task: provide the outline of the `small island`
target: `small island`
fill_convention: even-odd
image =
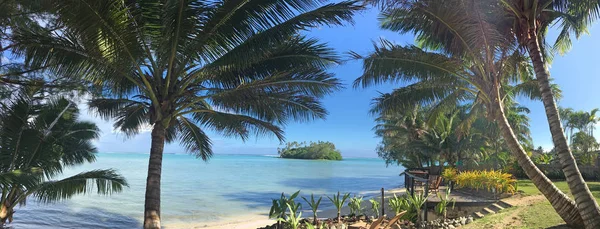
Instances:
[[[342,160],[342,157],[340,151],[336,149],[334,144],[330,142],[326,142],[322,141],[306,143],[306,142],[299,143],[294,141],[295,142],[288,142],[284,148],[278,148],[278,153],[281,158],[296,159],[321,160]]]

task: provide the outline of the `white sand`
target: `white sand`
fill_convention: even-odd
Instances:
[[[203,224],[197,223],[185,223],[165,225],[164,228],[171,229],[237,229],[256,229],[256,228],[274,224],[275,220],[268,219],[267,216],[258,214],[256,215],[245,215],[237,217],[235,220],[227,220],[220,222]],[[337,216],[337,211],[334,209],[328,209],[318,212],[318,218],[332,218]],[[394,194],[400,195],[406,193],[405,188],[399,188],[397,189],[393,189],[386,191],[385,195],[386,199]],[[371,205],[367,198],[363,202],[363,206],[366,212],[370,214],[371,213],[370,209]],[[303,209],[303,218],[313,216],[308,209]],[[346,205],[342,210],[342,215],[349,214],[349,208]],[[386,203],[386,212],[391,212],[389,208]],[[325,196],[323,201],[329,200]],[[380,196],[377,197],[379,201]]]

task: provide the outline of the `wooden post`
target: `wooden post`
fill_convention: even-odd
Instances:
[[[411,177],[411,191],[410,189],[411,196],[414,196],[414,191],[415,181],[413,177]]]
[[[384,216],[385,214],[385,209],[384,194],[384,188],[381,188],[381,208],[382,206],[381,211],[381,216]]]
[[[422,212],[423,216],[423,221],[426,222],[427,222],[427,219],[428,205],[429,189],[430,184],[429,183],[429,178],[425,183],[424,191],[423,195],[424,195],[426,199],[424,205]]]

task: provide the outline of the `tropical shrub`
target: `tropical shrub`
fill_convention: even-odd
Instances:
[[[350,193],[346,193],[342,196],[341,197],[340,192],[337,192],[337,195],[333,195],[333,197],[328,197],[328,198],[333,204],[336,208],[337,212],[337,218],[338,222],[341,222],[341,210],[344,205],[345,201],[350,197]]]
[[[456,175],[457,177],[458,172],[456,168],[447,168],[443,170],[442,175],[443,178],[448,181],[452,181],[456,180]]]
[[[463,171],[454,175],[452,171],[447,171],[447,168],[444,172],[444,178],[448,177],[456,185],[461,188],[470,188],[478,190],[483,189],[495,193],[509,193],[513,194],[516,190],[515,185],[516,185],[516,181],[511,174],[502,172],[503,171],[489,170],[490,171],[485,170]]]
[[[301,204],[294,201],[290,202],[286,203],[287,208],[289,212],[289,213],[286,218],[280,218],[279,217],[278,222],[284,222],[288,229],[297,229],[300,227],[301,223],[300,223],[302,212],[299,211],[301,207]]]
[[[277,219],[278,224],[278,228],[281,229],[281,222],[286,222],[292,217],[296,217],[296,211],[301,208],[301,204],[296,202],[294,199],[299,195],[300,190],[291,195],[290,198],[286,197],[284,193],[282,193],[279,199],[272,199],[272,206],[269,213],[269,218],[273,219]],[[289,216],[287,211],[290,211]]]
[[[407,199],[405,195],[398,197],[395,193],[394,196],[395,197],[389,198],[389,205],[392,210],[397,214],[403,211],[405,211],[409,209],[409,204]]]
[[[361,205],[363,200],[363,197],[358,197],[354,196],[356,197],[350,198],[348,205],[349,209],[350,207],[351,215],[354,216],[358,216],[362,214],[363,209]]]
[[[427,196],[422,195],[424,194],[406,195],[398,196],[394,194],[394,197],[389,199],[389,204],[396,214],[400,214],[398,213],[405,211],[407,212],[400,218],[403,219],[408,220],[412,222],[417,222],[419,219],[419,214],[423,205],[427,199]]]
[[[532,160],[533,160],[535,164],[550,164],[554,159],[553,155],[548,153],[544,153],[532,158]]]
[[[446,219],[447,213],[447,208],[450,203],[452,203],[452,209],[454,208],[455,204],[455,200],[454,198],[450,198],[451,189],[446,189],[445,195],[443,197],[438,191],[437,195],[440,200],[440,202],[435,206],[434,211],[439,215],[443,217],[443,219]]]
[[[371,199],[369,200],[371,204],[371,210],[378,219],[379,216],[380,202],[378,202],[378,201],[374,199]]]
[[[313,221],[316,225],[317,223],[317,211],[319,206],[322,199],[322,197],[318,197],[320,198],[316,201],[315,202],[314,196],[315,195],[311,194],[310,202],[307,198],[303,197],[302,197],[305,201],[310,206],[313,213]]]
[[[418,223],[422,220],[420,216],[421,216],[421,211],[422,207],[428,199],[428,195],[420,194],[416,194],[412,195],[407,195],[407,199],[409,204],[409,210],[412,211],[414,216],[416,216],[416,222]]]
[[[340,151],[336,149],[334,143],[328,142],[319,141],[317,142],[310,142],[308,145],[304,142],[300,143],[296,142],[288,142],[284,148],[279,148],[278,153],[281,158],[300,159],[325,160],[342,160],[342,157]]]

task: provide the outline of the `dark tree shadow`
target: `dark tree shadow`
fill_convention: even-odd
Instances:
[[[570,229],[572,228],[566,225],[567,224],[563,224],[561,225],[552,226],[547,228],[545,229]]]
[[[294,178],[279,182],[282,184],[289,187],[293,187],[301,190],[306,189],[314,189],[323,190],[324,194],[330,195],[339,192],[345,192],[356,193],[366,191],[376,191],[381,189],[382,187],[387,189],[403,187],[403,180],[398,177],[391,178],[389,177],[376,178],[370,177],[327,177],[325,178]]]
[[[224,197],[231,201],[241,202],[245,205],[250,208],[267,208],[271,207],[272,203],[272,199],[279,199],[282,193],[274,192],[241,192],[239,193],[227,194],[223,194],[223,198]],[[285,193],[286,196],[288,196],[292,193]]]
[[[24,228],[31,229],[64,228],[142,228],[142,223],[135,218],[108,211],[98,208],[86,208],[79,211],[75,211],[71,209],[66,209],[58,204],[54,210],[52,210],[53,205],[47,205],[43,211],[35,208],[21,209],[17,209],[13,223],[9,224],[4,228],[9,228],[20,229]]]
[[[396,187],[389,187],[390,182],[390,178],[367,178],[333,177],[331,178],[294,178],[285,180],[279,183],[293,190],[300,190],[300,196],[295,200],[303,204],[303,209],[310,209],[301,197],[310,198],[311,192],[307,190],[320,190],[315,193],[315,198],[322,197],[320,208],[325,208],[334,207],[326,196],[331,196],[338,192],[345,193],[350,193],[363,196],[370,196],[379,195],[379,191],[383,186],[387,189],[395,188],[403,186],[401,178],[395,179],[398,184]],[[239,202],[250,208],[264,208],[269,209],[272,205],[272,200],[280,198],[282,192],[276,191],[268,191],[264,192],[253,192],[225,193],[221,195],[228,200]],[[285,195],[289,197],[293,193],[285,191]]]

